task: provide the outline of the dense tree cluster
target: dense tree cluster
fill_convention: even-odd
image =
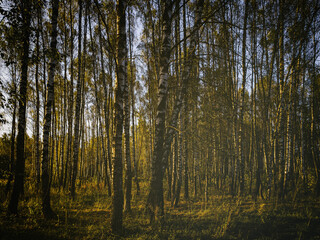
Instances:
[[[18,201],[23,195],[26,175],[34,180],[34,188],[41,193],[45,218],[52,218],[56,216],[50,205],[50,188],[56,188],[76,199],[77,187],[89,181],[104,185],[112,199],[112,228],[115,233],[122,233],[122,212],[130,212],[133,193],[140,194],[140,183],[147,183],[146,214],[150,215],[150,221],[163,221],[165,200],[171,201],[172,206],[178,206],[180,199],[208,202],[211,195],[251,196],[255,199],[276,199],[282,201],[299,197],[320,195],[320,74],[319,55],[320,23],[319,0],[247,0],[243,1],[173,0],[148,1],[68,0],[8,0],[0,2],[0,42],[1,60],[0,127],[7,121],[11,126],[10,134],[2,134],[0,159],[1,177],[7,179],[8,209],[9,213],[18,213]]]

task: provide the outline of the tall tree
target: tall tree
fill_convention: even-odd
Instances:
[[[279,171],[280,175],[279,184],[279,188],[278,197],[282,200],[284,196],[285,166],[285,123],[286,123],[285,119],[284,90],[285,73],[284,54],[284,44],[285,32],[284,27],[285,29],[284,22],[284,0],[280,0],[279,5],[279,48],[279,82],[278,86],[279,92],[279,121],[278,126],[279,124],[278,138],[279,136],[279,146],[280,162]]]
[[[132,182],[132,171],[131,167],[130,146],[130,112],[129,91],[129,84],[126,76],[126,79],[124,87],[124,119],[125,147],[125,198],[124,207],[126,212],[131,212]],[[130,50],[130,68],[132,68],[131,50],[131,46],[129,46]],[[131,44],[131,34],[129,30],[129,44]],[[132,70],[130,76],[132,79]],[[129,29],[130,27],[130,19],[129,22]],[[125,49],[126,47],[128,45],[125,45]],[[130,15],[130,13],[127,14]],[[127,49],[126,52],[128,52]]]
[[[130,57],[129,55],[130,63],[130,76],[131,99],[131,110],[132,130],[132,154],[134,173],[134,180],[136,184],[136,188],[137,194],[138,196],[140,192],[140,189],[138,177],[138,166],[136,160],[136,147],[135,140],[136,142],[135,135],[135,84],[135,74],[134,70],[135,65],[133,59],[132,49],[133,45],[133,41],[132,39],[134,35],[133,34],[132,26],[133,22],[132,17],[132,11],[129,11],[128,15],[128,19],[129,29],[128,28],[129,34],[129,51]]]
[[[69,96],[68,103],[69,101],[68,110],[68,124],[67,149],[65,167],[64,172],[64,176],[63,187],[65,188],[67,187],[68,179],[68,173],[70,172],[71,166],[72,148],[72,144],[73,134],[72,136],[73,128],[73,122],[74,100],[74,90],[73,92],[74,84],[74,61],[73,57],[74,53],[74,42],[73,15],[73,10],[72,1],[70,1],[69,9],[70,15],[70,79],[69,92]]]
[[[50,187],[49,164],[49,138],[51,130],[52,118],[51,112],[54,107],[54,84],[55,70],[57,63],[58,59],[57,42],[57,20],[58,16],[59,0],[52,0],[52,26],[51,35],[50,54],[49,73],[47,85],[47,100],[45,109],[45,113],[43,133],[43,147],[42,170],[42,174],[41,178],[42,182],[42,210],[45,218],[50,218],[55,217],[55,213],[52,211],[50,203]],[[51,158],[53,162],[53,154]],[[54,145],[51,146],[54,148]]]
[[[239,144],[240,168],[240,173],[239,177],[240,181],[239,185],[240,185],[239,193],[242,195],[244,193],[244,189],[245,183],[244,185],[245,177],[244,178],[245,170],[245,166],[244,145],[244,129],[244,123],[243,119],[245,103],[244,104],[245,99],[246,77],[246,70],[247,72],[246,63],[246,43],[247,27],[248,11],[248,7],[249,1],[245,0],[245,4],[244,25],[243,29],[242,50],[242,63],[243,75],[241,92],[240,107],[239,138]]]
[[[11,186],[11,182],[13,179],[13,173],[14,169],[15,157],[16,129],[16,120],[17,102],[16,98],[17,92],[16,79],[17,67],[15,64],[12,68],[12,88],[11,92],[12,96],[13,112],[12,114],[11,133],[11,140],[10,159],[10,166],[9,170],[10,170],[8,181],[7,180],[5,191],[5,195],[7,196],[10,190]]]
[[[41,29],[37,29],[36,36],[36,69],[35,74],[36,94],[36,119],[35,126],[36,130],[35,137],[36,144],[35,148],[36,168],[36,178],[37,187],[40,188],[40,156],[40,105],[40,99],[39,78],[39,68],[40,62],[39,64],[40,58],[40,30]],[[37,22],[38,28],[41,26],[41,7],[39,3],[38,2],[37,9]]]
[[[9,203],[8,208],[8,212],[12,214],[17,214],[18,209],[18,204],[19,198],[23,190],[25,170],[25,158],[24,154],[25,142],[26,120],[27,94],[28,74],[29,54],[30,40],[31,30],[30,26],[31,18],[32,1],[28,0],[17,3],[20,9],[21,15],[22,38],[22,44],[21,67],[21,76],[19,86],[19,97],[18,120],[17,147],[16,148],[16,158],[15,173],[14,184]]]
[[[161,0],[162,20],[162,35],[161,44],[159,85],[158,90],[158,100],[156,112],[155,137],[154,144],[154,149],[152,159],[150,188],[147,201],[147,206],[150,216],[150,221],[155,221],[155,214],[159,219],[161,221],[164,214],[163,185],[164,163],[162,159],[163,155],[163,148],[165,128],[166,109],[167,99],[167,89],[169,73],[169,63],[171,52],[171,31],[172,15],[173,1],[169,1]]]
[[[123,129],[124,107],[124,91],[127,79],[127,58],[126,35],[126,16],[125,12],[126,10],[127,4],[126,0],[118,0],[116,5],[117,19],[117,41],[116,58],[117,62],[116,69],[115,101],[114,112],[114,125],[115,125],[114,129],[113,150],[114,154],[113,159],[113,189],[111,227],[113,232],[117,234],[122,234],[123,189],[123,185],[122,174],[123,169],[122,162],[122,137]]]
[[[82,0],[78,0],[79,10],[79,18],[78,39],[78,69],[77,90],[76,100],[75,123],[74,131],[73,152],[73,165],[71,183],[71,195],[74,200],[75,196],[75,189],[77,173],[78,169],[79,151],[79,145],[80,124],[81,98],[82,78],[82,41],[82,14],[83,4]]]
[[[110,176],[112,175],[111,153],[110,146],[110,136],[109,131],[110,123],[109,119],[110,117],[108,104],[110,104],[110,101],[108,92],[106,76],[104,62],[103,45],[101,28],[100,17],[99,15],[98,28],[99,26],[99,40],[100,54],[101,62],[102,80],[105,97],[104,98],[104,116],[106,127],[107,147],[107,156],[106,154],[107,159],[106,160],[108,164]],[[109,87],[109,92],[111,92],[111,87]],[[106,174],[108,169],[106,166]]]

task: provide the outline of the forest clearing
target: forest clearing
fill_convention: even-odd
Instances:
[[[320,239],[320,0],[35,0],[0,0],[0,240],[5,239]]]

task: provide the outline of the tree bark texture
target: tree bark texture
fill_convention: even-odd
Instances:
[[[73,166],[71,184],[71,195],[74,200],[75,196],[75,189],[77,173],[78,169],[79,151],[79,139],[80,127],[81,95],[81,90],[82,82],[81,78],[82,74],[81,75],[82,59],[82,47],[81,43],[82,33],[82,14],[83,4],[82,0],[78,0],[79,8],[79,19],[78,40],[78,70],[77,89],[76,102],[75,121],[74,132],[73,153]]]
[[[162,218],[164,214],[163,187],[163,177],[165,166],[162,159],[163,155],[163,148],[165,129],[166,107],[167,100],[168,73],[169,63],[171,52],[171,42],[170,35],[171,37],[172,5],[172,1],[168,1],[162,0],[160,5],[163,6],[162,38],[161,43],[160,68],[160,75],[158,93],[158,100],[156,112],[155,132],[154,149],[152,159],[150,188],[147,201],[147,209],[150,215],[150,221],[153,221],[155,219],[155,215],[160,218]]]
[[[47,100],[45,110],[45,115],[43,131],[43,148],[42,169],[42,173],[41,177],[42,183],[42,211],[45,218],[51,218],[55,216],[51,208],[50,201],[50,188],[49,159],[49,138],[51,130],[52,119],[52,115],[51,111],[54,106],[54,83],[55,69],[56,67],[58,54],[57,49],[57,24],[59,1],[57,0],[52,0],[52,30],[51,34],[50,55],[49,73],[47,85]],[[53,158],[53,155],[50,157]]]
[[[111,224],[112,232],[116,234],[121,234],[122,232],[123,190],[123,179],[122,148],[122,135],[123,131],[124,109],[124,90],[126,82],[127,60],[126,35],[126,18],[125,13],[127,2],[124,0],[118,0],[116,8],[117,14],[117,48],[116,52],[117,54],[116,58],[117,62],[116,71],[115,99],[114,110],[114,125],[113,154],[113,186],[112,209]]]
[[[25,142],[26,120],[27,93],[28,73],[30,37],[31,31],[30,27],[31,17],[31,0],[26,0],[21,2],[22,14],[22,22],[23,30],[22,35],[23,47],[21,59],[21,74],[19,94],[18,122],[17,144],[16,151],[16,157],[15,174],[13,190],[10,199],[8,208],[8,212],[12,214],[17,214],[18,203],[20,195],[23,191],[24,180],[25,170],[25,161],[24,150]]]

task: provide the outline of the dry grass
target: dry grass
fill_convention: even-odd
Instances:
[[[59,215],[58,220],[50,221],[44,220],[41,213],[41,202],[35,193],[26,193],[27,198],[20,204],[20,216],[6,216],[6,210],[7,203],[1,195],[0,211],[0,240],[9,239],[126,239],[320,239],[320,206],[319,201],[311,200],[300,202],[277,203],[265,201],[253,202],[250,198],[234,199],[227,197],[214,196],[206,205],[200,201],[182,201],[178,208],[172,208],[169,201],[165,203],[166,213],[163,226],[149,224],[144,210],[146,195],[137,196],[134,194],[132,202],[132,214],[124,214],[124,233],[122,237],[112,235],[110,227],[111,205],[111,198],[107,196],[107,191],[101,184],[98,188],[95,184],[87,184],[80,187],[76,201],[71,200],[69,195],[53,189],[52,194],[53,207]]]

